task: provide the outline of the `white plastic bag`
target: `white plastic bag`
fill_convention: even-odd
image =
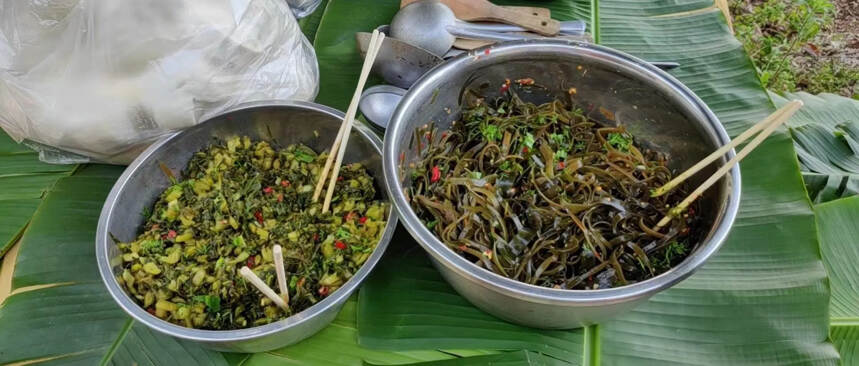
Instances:
[[[318,88],[318,70],[314,50],[302,33],[288,5],[282,0],[108,0],[16,0],[0,2],[0,126],[17,141],[24,141],[42,151],[41,158],[53,162],[66,163],[92,160],[114,163],[128,163],[147,145],[166,133],[190,126],[240,103],[257,100],[313,100]]]

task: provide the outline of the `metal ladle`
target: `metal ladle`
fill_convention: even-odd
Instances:
[[[404,89],[388,85],[378,85],[366,89],[362,94],[359,104],[359,109],[364,117],[370,122],[384,130],[386,129],[394,111],[406,92]]]
[[[427,1],[419,1],[403,7],[393,18],[390,27],[391,36],[427,50],[438,56],[444,55],[453,45],[457,37],[498,41],[508,41],[532,38],[538,38],[538,35],[500,33],[481,30],[477,27],[472,26],[464,27],[456,18],[452,10],[441,2]]]

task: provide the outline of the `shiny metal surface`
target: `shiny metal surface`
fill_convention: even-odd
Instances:
[[[301,312],[283,320],[262,326],[239,330],[217,331],[186,328],[162,320],[148,313],[130,298],[117,282],[116,277],[119,273],[119,252],[109,235],[114,235],[120,240],[133,240],[137,235],[143,222],[140,212],[151,207],[161,192],[171,184],[158,165],[163,163],[179,178],[192,155],[212,142],[213,137],[224,138],[239,135],[276,142],[282,146],[300,142],[318,151],[329,149],[343,118],[342,112],[317,104],[301,102],[257,102],[242,105],[193,127],[156,142],[136,159],[125,171],[114,185],[102,209],[96,235],[96,254],[99,271],[108,290],[119,306],[137,321],[161,333],[196,342],[220,351],[245,352],[262,352],[295,343],[315,333],[332,321],[346,300],[357,288],[381,258],[397,224],[397,218],[391,208],[389,219],[377,248],[357,273],[339,289],[320,302]],[[375,179],[376,187],[383,200],[389,201],[387,193],[383,188],[383,177],[381,157],[381,140],[365,126],[356,124],[351,134],[345,162],[362,162]]]
[[[430,71],[409,90],[395,112],[386,132],[383,154],[387,188],[405,227],[428,253],[443,276],[456,290],[475,305],[492,314],[512,322],[539,328],[571,328],[602,322],[630,309],[653,295],[674,285],[690,275],[718,250],[728,233],[737,214],[740,196],[740,172],[737,166],[701,198],[701,211],[711,228],[693,253],[678,266],[659,276],[642,282],[617,288],[593,290],[564,290],[533,286],[500,276],[478,267],[447,248],[421,222],[411,209],[403,190],[410,184],[408,164],[416,159],[416,151],[408,145],[416,127],[432,121],[443,131],[460,116],[461,97],[468,88],[488,98],[497,97],[505,79],[532,78],[547,90],[518,94],[524,100],[540,103],[559,98],[573,98],[590,117],[608,125],[623,124],[636,138],[650,147],[670,154],[672,168],[680,170],[690,166],[730,139],[716,117],[700,99],[673,77],[644,61],[611,49],[591,44],[557,40],[533,40],[507,43],[473,51],[450,60]],[[693,178],[691,184],[698,184],[734,155],[733,151]]]
[[[402,99],[403,95],[408,91],[404,89],[388,85],[377,85],[366,89],[362,94],[359,104],[359,109],[364,117],[370,122],[383,129],[387,128],[390,119],[396,107]]]
[[[390,26],[390,36],[404,41],[427,50],[440,57],[446,53],[452,46],[456,37],[447,30],[447,26],[452,25],[457,21],[452,9],[437,1],[418,1],[401,8],[392,19]]]
[[[386,37],[383,42],[371,71],[380,76],[388,83],[401,88],[408,88],[425,73],[442,62],[442,58],[426,50],[399,39]],[[362,58],[365,56],[372,34],[365,32],[358,32],[356,36],[357,46]],[[379,31],[388,34],[386,26]]]

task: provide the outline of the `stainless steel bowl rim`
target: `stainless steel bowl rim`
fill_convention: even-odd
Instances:
[[[650,296],[675,284],[689,276],[720,248],[732,227],[739,207],[741,182],[739,166],[734,166],[729,173],[731,180],[730,192],[724,216],[708,241],[701,243],[700,248],[680,264],[659,276],[633,284],[609,289],[583,290],[556,289],[527,284],[499,275],[477,266],[446,247],[433,233],[426,228],[411,208],[399,183],[397,171],[400,152],[393,142],[394,136],[410,136],[401,131],[407,125],[404,114],[411,105],[426,102],[416,99],[421,90],[430,87],[434,79],[443,79],[448,72],[485,55],[485,50],[490,49],[489,55],[501,55],[508,52],[547,52],[551,50],[567,51],[571,50],[594,57],[606,59],[629,66],[659,82],[669,85],[672,90],[694,105],[706,118],[717,135],[720,146],[730,142],[729,136],[715,115],[704,102],[673,76],[641,59],[611,48],[575,41],[542,39],[506,42],[476,49],[448,60],[437,66],[418,80],[403,98],[393,115],[387,130],[383,150],[383,165],[387,189],[402,222],[419,244],[439,263],[473,283],[513,297],[537,303],[563,305],[577,304],[586,305],[615,304]],[[733,148],[725,157],[730,160],[735,154]]]
[[[330,115],[341,120],[344,118],[344,113],[332,108],[311,102],[291,101],[257,101],[238,105],[186,130],[174,133],[154,143],[148,148],[129,165],[114,185],[106,200],[100,215],[96,235],[96,256],[98,268],[103,281],[110,294],[119,306],[135,320],[161,333],[187,340],[209,342],[223,342],[249,340],[263,337],[284,331],[309,320],[331,308],[339,306],[355,291],[381,258],[394,232],[397,222],[396,210],[392,210],[381,239],[372,254],[356,273],[345,284],[323,300],[304,310],[287,318],[266,325],[236,330],[208,330],[188,328],[165,321],[147,312],[130,297],[119,285],[114,276],[108,255],[108,250],[111,239],[107,229],[112,207],[123,187],[137,168],[160,148],[168,144],[178,136],[224,114],[259,107],[295,107],[307,109]],[[377,135],[360,123],[352,126],[380,152],[382,143]]]

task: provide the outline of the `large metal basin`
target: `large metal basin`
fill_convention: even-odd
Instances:
[[[416,127],[432,121],[443,130],[460,116],[461,99],[466,88],[488,97],[497,96],[506,79],[533,78],[538,84],[549,88],[545,93],[519,94],[523,99],[537,103],[570,96],[570,88],[575,88],[575,99],[591,117],[608,125],[623,124],[639,140],[670,155],[672,168],[679,171],[690,166],[729,140],[728,135],[716,117],[700,99],[674,78],[644,61],[615,50],[590,44],[567,41],[535,40],[506,43],[473,51],[445,62],[418,80],[405,96],[394,113],[387,130],[383,150],[385,177],[390,195],[406,228],[427,252],[442,275],[458,292],[479,308],[508,321],[533,327],[558,329],[571,328],[602,322],[631,309],[655,294],[672,286],[689,276],[720,248],[734,221],[740,201],[740,172],[737,166],[701,198],[701,212],[710,227],[697,249],[682,263],[660,276],[624,287],[595,290],[565,290],[533,286],[500,276],[474,265],[449,249],[421,223],[406,199],[404,189],[410,184],[408,163],[416,158],[416,146],[411,149],[409,141]],[[732,151],[690,181],[697,185],[734,155]],[[401,171],[401,153],[405,157]]]
[[[265,102],[242,105],[198,125],[168,137],[152,145],[128,167],[113,187],[102,210],[96,234],[96,255],[101,276],[111,295],[124,310],[137,321],[161,333],[196,342],[217,350],[239,352],[261,352],[292,344],[311,336],[332,321],[350,295],[355,291],[381,258],[397,224],[397,217],[389,210],[387,225],[375,250],[358,272],[339,289],[320,302],[301,312],[283,320],[262,326],[239,330],[217,331],[186,328],[162,320],[148,313],[129,297],[116,281],[121,261],[118,250],[110,235],[114,235],[120,240],[131,240],[137,236],[143,223],[141,212],[152,206],[160,193],[171,184],[159,166],[162,162],[181,179],[181,174],[193,154],[209,145],[214,137],[249,136],[254,139],[275,140],[282,146],[300,142],[318,151],[329,149],[337,133],[344,113],[318,104],[299,102]],[[383,201],[389,201],[387,193],[382,187],[381,141],[372,131],[361,125],[356,125],[351,134],[344,163],[361,162],[375,179],[377,189]]]

